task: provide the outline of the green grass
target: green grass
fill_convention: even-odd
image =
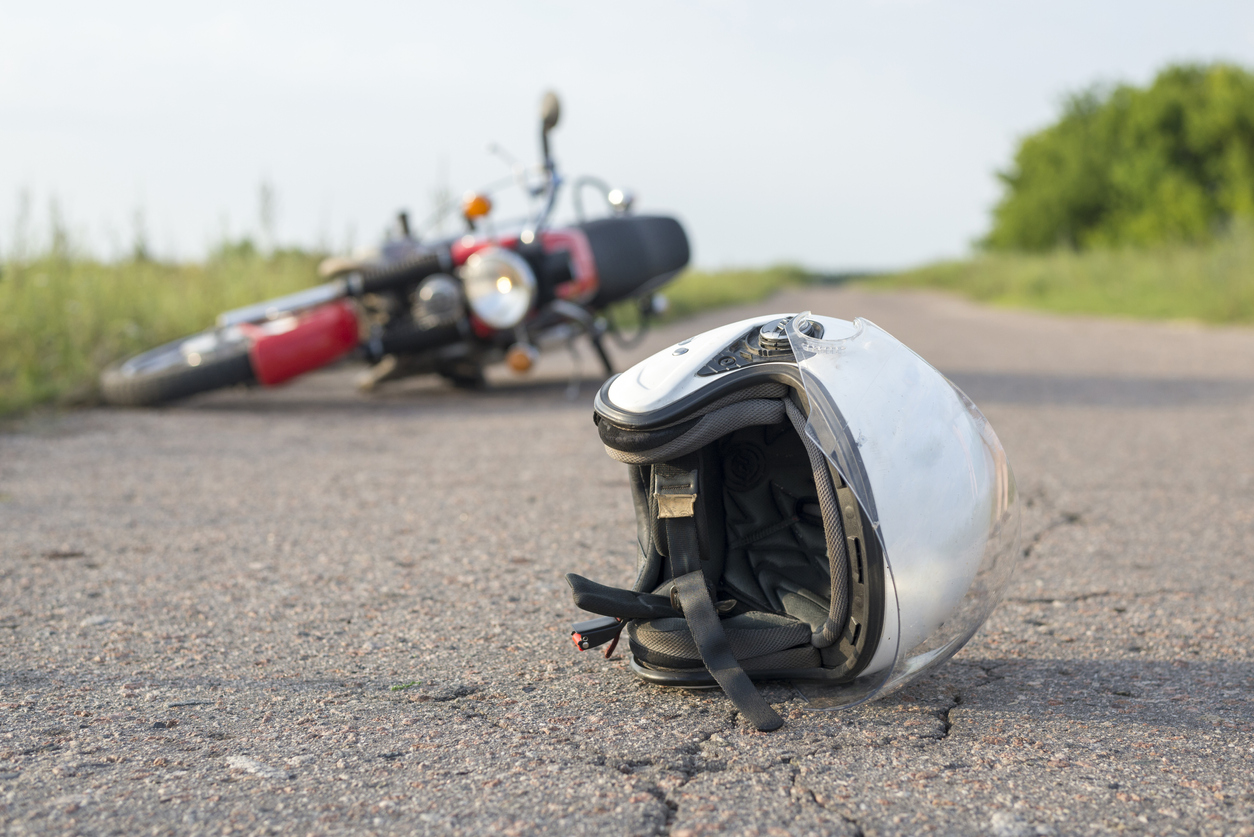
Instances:
[[[780,289],[799,286],[815,281],[818,277],[803,268],[792,265],[778,265],[762,269],[728,269],[715,271],[687,270],[660,291],[667,301],[667,309],[659,319],[663,322],[675,321],[701,311],[761,301]],[[626,331],[635,329],[640,319],[634,300],[613,305],[609,313],[612,323]]]
[[[95,402],[99,372],[110,363],[211,326],[218,313],[316,284],[319,255],[294,251],[265,258],[246,245],[224,248],[203,264],[171,264],[146,261],[107,263],[49,255],[32,262],[4,264],[0,276],[0,416],[19,413],[41,404],[77,405]],[[689,271],[665,289],[671,306],[666,319],[676,319],[701,309],[759,300],[777,289],[807,281],[808,275],[800,268],[784,266],[760,270],[709,272]]]
[[[802,285],[812,280],[813,276],[801,267],[790,265],[779,265],[763,269],[707,271],[693,270],[686,271],[662,291],[669,304],[666,319],[680,319],[702,310],[761,301],[780,289]]]
[[[957,292],[975,299],[999,305],[1043,309],[1058,312],[1124,316],[1157,319],[1184,319],[1215,323],[1254,323],[1254,227],[1240,226],[1209,244],[1160,246],[1155,248],[1078,251],[1062,250],[1046,254],[982,254],[968,260],[940,263],[873,280],[876,287],[927,287]]]
[[[3,265],[0,275],[0,415],[19,413],[41,404],[78,404],[94,402],[99,371],[111,362],[210,326],[219,312],[316,284],[318,255],[293,251],[265,258],[247,246],[225,247],[203,264],[170,264],[142,261],[107,263],[49,255],[29,263]],[[1207,245],[1180,245],[1142,250],[1062,251],[1044,255],[988,254],[867,280],[874,287],[928,287],[951,291],[994,304],[1074,312],[1154,318],[1192,319],[1215,323],[1254,323],[1254,227],[1241,227]],[[823,280],[799,267],[783,265],[760,270],[687,271],[663,290],[670,304],[664,320],[676,320],[702,310],[759,301],[780,289]],[[635,325],[635,305],[626,303],[615,307],[614,320],[628,330]]]
[[[24,264],[5,263],[0,274],[0,415],[16,413],[44,403],[75,404],[94,401],[99,371],[108,363],[210,326],[219,312],[315,284],[317,256],[301,253],[287,253],[265,258],[246,248],[226,248],[203,265],[179,265],[142,261],[109,263],[49,256]]]

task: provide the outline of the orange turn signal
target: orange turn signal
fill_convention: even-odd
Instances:
[[[507,364],[511,370],[517,373],[525,373],[532,368],[537,358],[538,353],[535,347],[525,344],[519,343],[511,346],[506,355]]]
[[[471,192],[466,194],[462,203],[462,208],[464,216],[471,219],[483,217],[489,214],[492,209],[492,203],[489,197],[483,194]]]

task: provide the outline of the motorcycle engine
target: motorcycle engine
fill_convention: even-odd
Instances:
[[[412,296],[412,314],[414,322],[421,328],[426,329],[453,324],[462,319],[465,311],[462,296],[461,284],[453,277],[443,274],[437,274],[429,277],[420,284]]]

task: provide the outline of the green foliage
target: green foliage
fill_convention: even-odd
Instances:
[[[1060,249],[1040,254],[986,252],[970,260],[943,263],[876,280],[876,287],[929,287],[955,291],[975,299],[1003,305],[1069,312],[1171,319],[1192,319],[1215,323],[1254,323],[1254,222],[1236,222],[1230,230],[1203,244],[1172,243],[1145,248],[1097,248],[1083,252]]]
[[[1254,74],[1229,64],[1171,66],[1160,73],[1147,90],[1124,85],[1108,89],[1095,88],[1067,99],[1059,122],[1023,140],[1010,170],[999,175],[1007,190],[995,210],[993,228],[983,242],[988,249],[1042,251],[1061,246],[1080,248],[1206,241],[1237,218],[1254,218]]]
[[[32,261],[6,263],[0,276],[0,416],[46,402],[79,403],[94,400],[99,371],[111,362],[211,326],[217,313],[315,284],[318,255],[286,251],[265,258],[249,245],[225,245],[204,265],[167,264],[139,258],[113,264],[66,256],[54,251]]]

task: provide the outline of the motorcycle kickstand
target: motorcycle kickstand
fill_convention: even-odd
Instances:
[[[604,345],[602,338],[602,333],[595,331],[589,331],[589,337],[590,341],[603,365],[607,377],[614,375],[614,368]]]
[[[567,340],[567,348],[571,355],[572,367],[565,394],[568,401],[574,401],[578,399],[581,387],[582,371],[582,356],[578,349],[574,337]]]

